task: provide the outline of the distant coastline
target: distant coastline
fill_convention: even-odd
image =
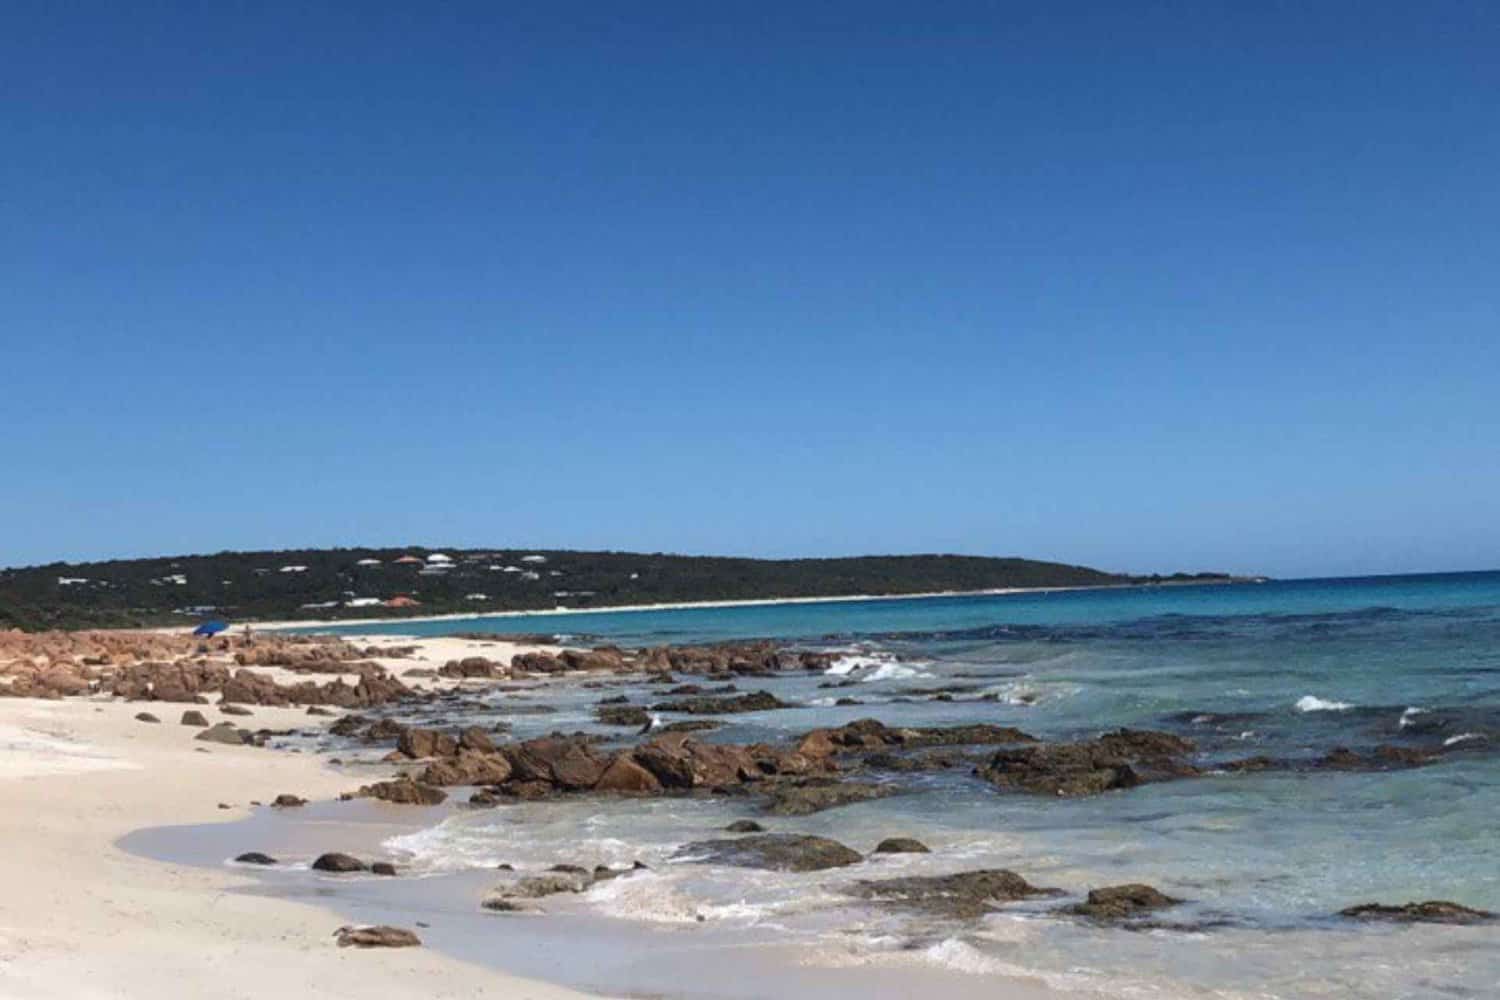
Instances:
[[[372,625],[392,627],[400,624],[449,621],[457,622],[497,618],[516,618],[768,606],[935,599],[957,597],[978,597],[1102,590],[1123,590],[1191,586],[1214,586],[1265,582],[1266,577],[1241,577],[1237,576],[1188,581],[1176,580],[1157,582],[1026,588],[1022,587],[892,594],[860,594],[829,596],[797,596],[780,598],[673,602],[592,607],[517,610],[355,619],[329,619],[246,621],[241,623],[266,630],[301,632]],[[159,631],[188,631],[192,626],[171,626]]]

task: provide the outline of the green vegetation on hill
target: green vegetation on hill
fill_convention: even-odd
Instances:
[[[363,618],[695,601],[985,590],[1010,587],[1060,587],[1226,579],[1220,574],[1169,577],[1129,577],[1076,566],[1014,558],[926,555],[780,560],[609,552],[430,549],[420,547],[239,552],[0,569],[0,625],[28,629],[183,624],[208,616],[237,621],[309,618]],[[397,607],[381,603],[403,595],[418,603]]]

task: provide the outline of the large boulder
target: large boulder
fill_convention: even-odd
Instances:
[[[335,873],[345,873],[360,872],[368,870],[368,865],[353,856],[338,852],[330,852],[319,856],[312,864],[311,868],[316,871]]]
[[[609,762],[584,741],[561,736],[549,736],[507,746],[504,751],[512,766],[514,780],[544,782],[561,791],[577,791],[590,789],[598,782]]]
[[[500,784],[509,780],[514,772],[509,758],[500,752],[490,753],[460,749],[456,757],[434,761],[419,774],[419,782],[433,786]]]
[[[732,866],[796,872],[809,872],[850,865],[862,860],[861,855],[837,841],[817,836],[789,834],[753,834],[732,839],[716,839],[690,843],[679,849],[679,856],[695,861]]]
[[[611,760],[594,786],[595,791],[643,794],[659,793],[663,787],[656,775],[642,766],[629,753],[621,753]]]
[[[458,742],[451,736],[436,730],[412,727],[403,730],[398,738],[397,751],[411,759],[419,759],[454,756],[458,750]]]

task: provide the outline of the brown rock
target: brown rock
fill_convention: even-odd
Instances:
[[[1168,896],[1151,886],[1137,883],[1102,888],[1089,891],[1087,901],[1069,908],[1069,912],[1094,919],[1110,921],[1127,919],[1140,914],[1176,905],[1182,901]]]
[[[361,948],[384,947],[404,947],[421,946],[421,941],[413,931],[386,925],[361,927],[342,927],[336,932],[338,947],[347,947],[352,946]]]

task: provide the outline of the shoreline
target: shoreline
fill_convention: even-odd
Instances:
[[[482,619],[563,616],[725,608],[934,599],[961,597],[988,597],[1104,590],[1119,590],[1190,586],[1219,586],[1253,582],[1253,578],[1232,578],[1227,580],[1160,583],[1082,585],[1031,588],[1021,587],[958,591],[937,591],[902,594],[866,594],[678,602],[574,608],[560,607],[551,609],[513,610],[485,612],[459,612],[437,615],[382,618],[316,619],[250,621],[241,623],[260,628],[284,631],[432,622],[477,620]],[[167,626],[160,631],[190,631],[192,626]]]
[[[485,997],[580,1000],[583,994],[452,957],[433,947],[370,949],[336,947],[333,932],[351,921],[315,894],[293,899],[259,894],[253,874],[220,864],[205,868],[146,859],[121,847],[121,840],[144,830],[188,824],[215,828],[282,811],[255,807],[285,793],[327,802],[371,779],[332,768],[326,755],[197,742],[198,729],[178,723],[182,710],[196,708],[216,717],[216,706],[95,698],[0,698],[0,832],[8,849],[0,854],[0,878],[10,891],[0,898],[0,996],[41,1000],[151,996],[291,996],[351,1000],[377,994],[396,998]],[[250,723],[275,728],[306,728],[334,720],[309,718],[301,708],[254,707]],[[160,717],[159,724],[136,720],[142,710]]]

